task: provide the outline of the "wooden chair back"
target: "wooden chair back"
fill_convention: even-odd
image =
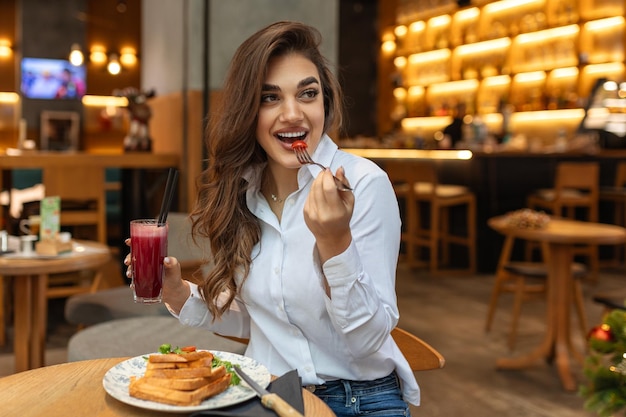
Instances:
[[[561,216],[564,209],[567,217],[574,218],[574,209],[577,207],[585,207],[588,211],[587,221],[597,222],[598,218],[599,184],[599,165],[595,162],[561,162],[557,167],[555,182],[555,189],[554,212]],[[572,190],[578,191],[573,195]]]
[[[445,358],[433,347],[418,337],[401,328],[397,327],[392,330],[391,334],[394,340],[407,360],[410,366],[413,371],[420,371],[438,369],[443,368],[445,364]],[[219,335],[231,340],[246,344],[248,343],[248,339],[243,339],[230,336]]]
[[[420,371],[438,369],[443,368],[445,364],[445,358],[433,347],[418,337],[410,333],[403,329],[397,327],[392,330],[391,335],[407,360],[413,371]]]
[[[46,167],[43,172],[43,180],[46,196],[57,196],[61,197],[62,207],[60,220],[61,226],[94,226],[96,230],[96,240],[107,245],[106,203],[104,170],[100,167],[84,165],[77,166],[60,166]],[[76,203],[76,209],[71,208],[72,203]]]

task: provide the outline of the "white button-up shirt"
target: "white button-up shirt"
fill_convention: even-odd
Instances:
[[[259,189],[263,166],[251,168],[248,178],[251,186],[247,193],[247,205],[261,223],[261,239],[253,250],[250,272],[241,290],[241,295],[221,319],[213,322],[196,286],[192,284],[192,294],[181,310],[179,319],[183,324],[203,327],[218,333],[251,339],[245,354],[268,367],[272,374],[281,375],[292,369],[297,369],[304,385],[319,384],[335,379],[366,380],[381,378],[396,370],[401,380],[405,400],[419,405],[419,388],[409,365],[390,335],[399,318],[395,289],[395,277],[399,248],[401,223],[396,197],[386,173],[371,161],[340,151],[332,140],[325,134],[312,157],[335,172],[341,166],[345,167],[346,176],[354,190],[355,206],[350,224],[353,241],[345,252],[320,265],[315,248],[315,239],[303,220],[303,208],[313,180],[321,169],[312,165],[303,166],[298,173],[299,189],[286,198],[280,223]],[[331,297],[326,296],[323,281],[324,275],[330,287]]]

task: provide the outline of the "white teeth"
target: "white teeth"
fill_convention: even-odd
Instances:
[[[281,133],[277,134],[279,137],[284,138],[292,138],[301,137],[306,135],[306,132],[290,132],[288,133]]]

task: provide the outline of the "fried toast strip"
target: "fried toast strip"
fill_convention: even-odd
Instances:
[[[209,382],[207,378],[183,378],[177,379],[169,378],[147,377],[143,377],[142,380],[146,383],[152,385],[175,390],[188,391],[195,390],[203,386],[208,385]]]
[[[209,367],[199,367],[195,368],[187,368],[165,369],[147,369],[144,375],[148,377],[169,378],[189,378],[206,377],[210,377],[212,373],[212,369]]]
[[[130,395],[137,398],[180,406],[198,405],[204,400],[220,393],[227,389],[230,383],[230,373],[227,374],[209,384],[192,391],[183,391],[152,385],[147,382],[146,378],[132,378],[129,387]]]
[[[213,359],[213,354],[209,351],[196,351],[192,352],[178,354],[174,353],[162,354],[153,354],[149,355],[149,362],[154,363],[173,362],[178,363],[183,362],[190,362],[205,358]]]

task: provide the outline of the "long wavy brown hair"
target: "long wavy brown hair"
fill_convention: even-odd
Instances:
[[[340,128],[342,120],[342,98],[339,85],[326,60],[318,50],[322,37],[317,29],[298,22],[277,22],[257,32],[242,43],[235,53],[224,83],[221,108],[214,112],[205,140],[208,151],[208,164],[198,180],[199,199],[192,213],[194,238],[209,238],[212,255],[210,271],[200,286],[201,293],[214,320],[220,318],[238,293],[237,276],[247,277],[252,260],[251,251],[259,241],[261,232],[258,220],[248,209],[245,196],[248,185],[242,175],[251,165],[266,162],[267,156],[256,140],[256,128],[262,88],[270,59],[295,52],[307,58],[316,65],[321,80],[324,102],[325,115],[324,132]],[[227,303],[218,303],[218,298],[225,290],[230,294]]]

